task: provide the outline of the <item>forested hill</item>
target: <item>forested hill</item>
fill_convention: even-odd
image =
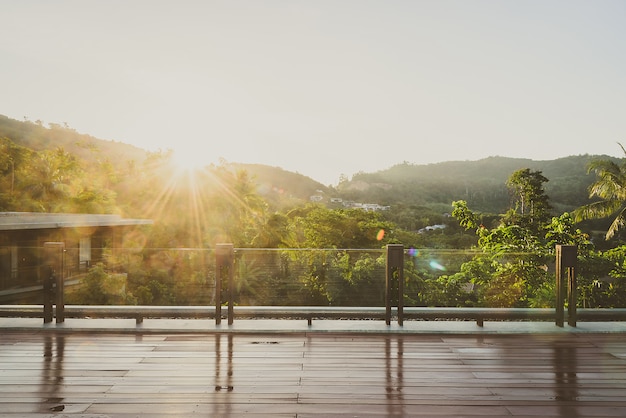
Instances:
[[[99,162],[106,161],[120,169],[132,162],[138,166],[147,159],[150,153],[146,150],[118,141],[98,139],[90,135],[80,133],[66,125],[50,123],[46,127],[42,121],[19,121],[0,114],[0,139],[5,138],[20,146],[36,152],[60,148],[78,158],[86,164],[94,166]],[[307,201],[311,195],[322,193],[329,194],[328,188],[322,184],[302,174],[287,171],[280,168],[259,164],[225,163],[224,166],[232,171],[246,170],[257,185],[259,194],[275,207],[290,205],[302,204],[303,200]],[[0,158],[0,176],[2,173],[2,158]]]
[[[140,162],[146,159],[148,152],[143,149],[124,143],[116,141],[99,139],[89,135],[80,133],[66,125],[50,123],[47,128],[41,121],[19,121],[0,114],[0,138],[7,138],[16,144],[34,151],[51,150],[60,148],[90,163],[95,158],[99,159],[105,156],[113,165],[123,164],[128,161]]]
[[[331,189],[305,175],[284,170],[282,168],[259,164],[230,163],[229,166],[236,170],[240,169],[245,170],[251,175],[258,188],[257,192],[271,203],[275,203],[276,206],[289,205],[289,202],[294,203],[294,200],[309,200],[310,196],[320,194],[328,195],[333,193]]]
[[[594,173],[587,174],[587,164],[594,159],[618,159],[604,155],[580,155],[551,160],[541,161],[501,157],[491,157],[476,161],[457,161],[423,165],[415,165],[406,162],[376,173],[361,173],[354,175],[350,181],[343,182],[338,186],[338,190],[343,198],[359,201],[366,200],[387,205],[401,204],[414,205],[448,205],[455,200],[466,200],[473,210],[494,213],[502,213],[509,208],[509,194],[505,183],[509,176],[518,169],[528,168],[534,171],[540,171],[549,181],[545,185],[545,189],[556,212],[568,211],[589,202],[588,195],[588,187],[595,179]]]
[[[586,166],[592,159],[619,159],[602,155],[578,155],[552,160],[540,161],[500,157],[491,157],[476,161],[456,161],[422,165],[403,163],[375,173],[358,173],[350,180],[342,181],[334,190],[304,175],[261,164],[225,163],[232,170],[246,169],[257,186],[259,194],[276,208],[301,204],[312,195],[320,195],[327,198],[336,197],[359,202],[387,205],[415,205],[426,206],[441,212],[448,211],[453,200],[466,200],[469,207],[476,211],[500,214],[509,208],[509,195],[505,182],[514,171],[523,168],[541,171],[548,180],[545,189],[556,212],[568,211],[589,202],[587,188],[595,178],[594,174],[587,174]],[[62,148],[88,164],[105,160],[118,168],[132,161],[139,164],[149,156],[149,151],[121,142],[99,139],[89,135],[79,133],[65,125],[49,124],[46,128],[41,121],[19,121],[0,115],[0,138],[7,138],[16,144],[34,151],[51,150]]]

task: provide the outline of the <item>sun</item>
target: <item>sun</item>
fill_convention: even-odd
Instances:
[[[158,219],[170,219],[171,213],[176,213],[177,222],[185,226],[187,233],[186,245],[193,247],[202,247],[205,239],[205,231],[207,230],[205,214],[208,212],[210,191],[205,186],[212,178],[210,167],[211,162],[204,151],[181,148],[169,148],[163,153],[164,160],[157,160],[158,164],[157,168],[166,175],[165,181],[161,182],[154,198],[148,205],[146,212],[150,217]]]
[[[181,146],[172,149],[172,161],[178,171],[183,172],[193,172],[204,169],[208,165],[210,164],[210,158],[207,156],[206,151],[198,147],[186,146]]]

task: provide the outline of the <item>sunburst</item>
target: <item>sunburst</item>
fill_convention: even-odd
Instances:
[[[187,162],[174,157],[175,153],[167,153],[149,171],[154,171],[163,182],[156,184],[158,188],[150,202],[146,202],[144,213],[154,219],[171,222],[183,228],[180,241],[176,245],[198,248],[203,248],[218,240],[233,239],[226,231],[234,227],[223,222],[234,222],[240,216],[245,216],[257,210],[250,203],[246,191],[239,187],[240,183],[244,183],[249,179],[243,178],[223,167],[208,165],[201,167],[193,167]]]

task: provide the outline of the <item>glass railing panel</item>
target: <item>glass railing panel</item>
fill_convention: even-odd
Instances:
[[[268,249],[235,248],[233,256],[233,302],[240,306],[385,306],[386,274],[386,253],[383,249]],[[114,248],[92,249],[100,257],[87,260],[81,259],[80,252],[70,248],[65,251],[63,267],[65,304],[188,306],[210,306],[228,301],[228,283],[223,280],[220,295],[216,295],[216,250],[197,248]],[[494,307],[523,307],[538,308],[555,307],[555,269],[553,256],[508,252],[496,257],[475,251],[408,248],[404,250],[403,306]],[[43,281],[47,274],[43,264],[43,248],[33,247],[15,249],[2,247],[0,251],[0,304],[41,304]],[[618,279],[579,263],[577,274],[579,308],[623,307],[624,292]]]

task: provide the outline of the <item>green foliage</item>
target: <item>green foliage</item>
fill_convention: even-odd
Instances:
[[[0,116],[0,210],[97,213],[118,213],[128,217],[152,218],[156,223],[149,232],[124,236],[125,253],[107,253],[110,267],[94,266],[86,277],[82,289],[72,296],[91,303],[204,304],[214,302],[215,274],[211,255],[201,252],[227,241],[242,249],[273,248],[271,254],[238,256],[236,267],[238,303],[293,305],[381,305],[384,292],[384,257],[380,257],[386,244],[397,243],[422,251],[408,259],[405,268],[405,301],[408,305],[443,306],[551,306],[554,281],[552,265],[555,244],[575,244],[578,248],[580,299],[582,306],[625,306],[626,250],[616,242],[606,251],[597,251],[589,238],[600,223],[575,224],[575,220],[618,214],[606,235],[617,234],[624,223],[625,162],[607,157],[597,161],[586,155],[542,162],[494,157],[474,162],[452,162],[422,166],[405,163],[377,173],[359,173],[349,181],[344,177],[335,190],[295,173],[259,165],[218,164],[191,173],[175,165],[170,151],[150,153],[121,144],[82,135],[66,126],[14,121]],[[380,213],[305,203],[312,194],[391,205],[391,210]],[[453,248],[478,250],[462,260],[434,251]],[[422,228],[437,224],[447,228],[418,233]],[[562,215],[550,217],[550,205]],[[567,212],[582,205],[573,217]],[[124,284],[120,271],[128,272]],[[447,216],[452,201],[452,220]],[[594,184],[591,171],[598,175]]]
[[[587,235],[576,228],[572,217],[568,212],[557,217],[553,217],[536,232],[537,227],[525,227],[503,223],[492,230],[479,225],[476,232],[479,237],[478,245],[482,253],[463,265],[458,273],[440,278],[442,282],[464,283],[471,282],[476,285],[477,305],[504,307],[512,306],[547,307],[554,306],[554,292],[555,274],[548,269],[554,258],[554,249],[557,244],[566,245],[576,245],[578,250],[578,261],[577,272],[580,304],[585,307],[616,306],[625,306],[626,302],[620,265],[626,261],[626,252],[615,249],[602,253],[595,251]],[[477,215],[468,210],[464,202],[456,202],[457,211],[460,221],[476,219]],[[614,260],[614,267],[610,268],[610,260]],[[465,222],[469,225],[476,225],[471,222]]]
[[[321,194],[327,196],[334,193],[331,187],[322,185],[322,184],[304,175],[287,171],[277,167],[271,167],[260,164],[251,164],[229,163],[224,166],[234,172],[242,170],[248,172],[255,182],[258,193],[265,200],[272,211],[279,211],[283,212],[301,206],[303,201],[308,201],[311,195]]]
[[[384,218],[408,231],[416,232],[421,229],[434,224],[444,224],[446,219],[444,216],[443,211],[434,209],[430,207],[417,205],[407,205],[400,203],[395,205],[383,213]],[[447,207],[444,211],[448,211]]]
[[[0,210],[6,211],[9,210],[14,210],[17,204],[19,186],[16,188],[16,178],[20,179],[18,174],[22,169],[22,167],[29,158],[31,153],[27,148],[19,146],[8,138],[0,136]]]
[[[457,274],[441,274],[446,271],[459,271],[463,266],[467,266],[468,256],[470,259],[476,254],[472,253],[454,251],[444,252],[437,250],[416,250],[410,258],[405,261],[404,275],[406,279],[405,288],[405,306],[476,306],[475,295],[468,286],[469,282]]]
[[[71,303],[93,305],[133,305],[137,303],[137,299],[131,293],[127,291],[126,275],[122,273],[114,273],[108,272],[103,264],[97,264],[91,268],[87,274],[83,277],[79,290],[69,294],[66,302]]]
[[[554,308],[555,306],[556,282],[553,280],[547,280],[534,289],[532,293],[528,298],[528,306],[532,308]]]
[[[335,261],[340,271],[340,279],[341,287],[340,291],[341,297],[333,297],[337,302],[345,306],[382,306],[384,303],[384,281],[380,279],[384,277],[385,265],[385,256],[377,256],[367,253],[342,252]]]
[[[240,259],[235,262],[236,271],[234,275],[235,285],[235,290],[238,297],[238,303],[245,305],[257,305],[262,304],[264,294],[262,274],[262,270],[256,266],[255,260],[248,262]]]
[[[263,222],[258,225],[256,236],[252,240],[252,246],[259,248],[278,248],[288,246],[291,240],[289,234],[289,219],[285,214],[279,213],[274,213],[266,216]]]
[[[359,209],[329,209],[323,206],[310,204],[303,208],[296,209],[286,214],[290,220],[290,246],[296,248],[335,248],[346,249],[350,248],[357,249],[381,248],[388,243],[393,242],[395,226],[391,223],[384,220],[380,213],[364,211]]]
[[[595,157],[587,155],[578,155],[553,160],[541,161],[501,157],[491,157],[476,161],[453,161],[424,165],[404,163],[375,173],[359,173],[353,176],[351,180],[341,183],[337,189],[341,198],[359,201],[376,201],[394,206],[401,204],[406,205],[419,205],[432,207],[436,204],[448,206],[450,202],[458,200],[466,201],[470,207],[483,213],[503,213],[510,208],[510,196],[507,190],[506,182],[510,175],[521,167],[526,167],[532,171],[539,171],[551,181],[545,187],[545,192],[550,198],[551,205],[560,211],[570,211],[589,202],[587,188],[594,180],[586,171],[585,166]]]
[[[582,274],[582,278],[579,282],[579,299],[583,307],[622,307],[626,306],[626,246],[620,246],[601,253],[592,253],[590,258],[592,262]]]
[[[249,247],[257,234],[257,228],[265,215],[267,206],[263,200],[256,192],[255,185],[247,172],[242,170],[232,173],[224,167],[218,167],[209,172],[203,173],[217,182],[216,189],[208,195],[213,198],[213,209],[210,214],[209,223],[215,227],[219,226],[218,234],[220,241],[232,243],[237,247]],[[214,244],[218,242],[213,240]]]
[[[467,230],[468,229],[476,229],[480,226],[478,216],[468,209],[466,201],[455,201],[451,203],[453,207],[452,216],[457,219],[460,225]]]
[[[589,188],[589,197],[601,199],[582,206],[574,212],[576,221],[588,219],[604,218],[614,216],[614,219],[606,233],[606,240],[611,239],[626,223],[626,158],[618,162],[608,159],[598,159],[590,162],[588,166],[588,172],[596,172],[597,179]],[[626,151],[620,143],[619,145],[626,156]]]
[[[503,223],[511,225],[518,225],[524,228],[527,228],[537,233],[550,218],[550,212],[551,206],[548,201],[548,197],[545,193],[543,185],[549,180],[542,175],[541,171],[532,171],[528,168],[515,171],[509,178],[506,183],[513,196],[513,203],[512,207],[503,218]]]
[[[478,246],[483,253],[462,265],[459,272],[451,277],[454,282],[474,283],[478,297],[477,303],[486,306],[503,307],[528,306],[535,297],[535,290],[541,288],[549,280],[546,263],[550,250],[545,247],[545,239],[538,233],[546,228],[547,209],[550,207],[541,185],[547,180],[538,172],[527,170],[516,170],[506,182],[515,192],[514,207],[502,217],[501,222],[497,227],[488,228],[478,222],[479,216],[469,210],[465,201],[455,201],[453,214],[466,229],[475,229],[478,236]],[[560,232],[564,234],[566,229],[562,228]]]

